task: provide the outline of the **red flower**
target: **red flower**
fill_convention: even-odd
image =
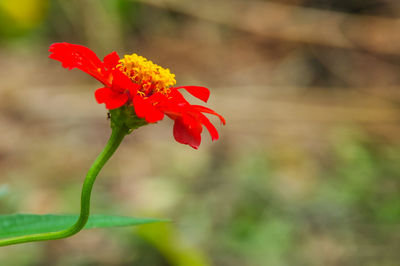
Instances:
[[[116,52],[110,53],[101,61],[94,52],[84,46],[66,43],[54,43],[49,47],[50,58],[61,62],[63,67],[70,69],[77,68],[99,80],[105,86],[95,91],[95,97],[98,103],[105,103],[106,108],[111,110],[125,106],[132,106],[137,117],[145,119],[147,123],[154,123],[163,119],[165,114],[174,121],[173,135],[177,141],[197,149],[200,145],[203,126],[207,128],[213,140],[217,140],[219,136],[217,130],[203,113],[212,114],[218,116],[222,124],[226,124],[224,118],[214,111],[206,107],[198,105],[191,105],[178,90],[184,89],[193,96],[205,102],[209,99],[210,92],[206,87],[192,86],[171,87],[176,83],[174,74],[170,73],[169,69],[165,69],[136,54],[128,55],[120,59]]]

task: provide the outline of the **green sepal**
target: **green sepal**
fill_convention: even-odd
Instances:
[[[125,106],[125,105],[117,109],[109,110],[111,118],[111,126],[114,130],[115,127],[123,128],[124,127],[128,129],[128,134],[132,132],[135,129],[148,124],[145,119],[137,117],[137,116],[134,110],[135,109],[130,106]]]

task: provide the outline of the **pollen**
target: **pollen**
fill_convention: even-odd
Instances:
[[[117,68],[127,76],[135,83],[141,85],[140,91],[138,93],[144,96],[148,96],[156,92],[159,92],[166,95],[170,92],[170,87],[176,84],[175,75],[171,73],[169,69],[164,68],[143,57],[136,54],[126,55],[119,62]]]

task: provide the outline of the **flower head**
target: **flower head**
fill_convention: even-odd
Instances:
[[[154,123],[163,119],[165,115],[174,121],[173,135],[177,141],[197,149],[200,145],[203,126],[209,131],[212,140],[216,140],[220,137],[215,127],[203,113],[212,114],[220,118],[221,123],[225,124],[224,118],[214,111],[206,107],[198,105],[191,105],[178,90],[184,89],[193,96],[205,102],[209,99],[210,92],[207,88],[198,86],[190,86],[172,87],[176,84],[175,75],[168,70],[157,65],[143,57],[136,54],[126,55],[121,59],[116,52],[110,53],[101,61],[94,52],[84,46],[66,43],[54,43],[49,48],[50,58],[61,62],[63,67],[70,69],[77,68],[94,77],[105,86],[95,91],[95,97],[98,103],[104,103],[107,109],[111,110],[112,119],[126,120],[125,125],[132,129],[148,123]]]

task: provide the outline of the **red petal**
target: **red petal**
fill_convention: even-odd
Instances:
[[[199,116],[200,122],[206,127],[210,134],[212,141],[217,140],[218,140],[219,136],[218,132],[214,126],[209,120],[207,117],[200,113],[198,114]]]
[[[95,91],[95,97],[97,101],[99,104],[104,103],[105,103],[107,109],[115,109],[120,107],[126,103],[128,99],[128,95],[125,93],[119,93],[114,91],[109,88],[105,87],[106,88],[100,88]]]
[[[192,107],[198,111],[211,114],[218,116],[222,124],[225,125],[226,123],[225,119],[220,115],[211,109],[203,106],[197,105],[192,105]]]
[[[120,71],[116,69],[111,72],[113,77],[112,86],[113,89],[117,91],[123,92],[128,91],[133,95],[131,96],[136,95],[138,88],[139,90],[140,85],[134,83],[124,74]]]
[[[177,119],[176,119],[174,124],[173,133],[175,140],[180,143],[190,145],[190,146],[195,149],[199,149],[198,148],[201,142],[201,134],[202,128],[200,123],[193,119],[190,119],[186,118],[184,123],[183,118],[179,118]]]
[[[192,95],[197,98],[205,102],[207,102],[209,98],[210,94],[210,92],[208,88],[199,86],[179,86],[181,87],[176,87],[176,89],[184,89]]]
[[[101,82],[106,85],[108,84],[108,76],[105,75],[103,63],[101,61],[93,51],[86,47],[79,45],[72,44],[63,42],[65,43],[56,43],[52,44],[49,48],[50,55],[49,58],[56,60],[61,62],[63,67],[70,69],[77,68],[91,75],[97,79]]]
[[[108,67],[106,68],[111,69],[115,67],[118,63],[120,58],[116,52],[114,50],[113,52],[105,56],[103,60],[105,67]]]
[[[142,98],[142,97],[138,95],[133,98],[133,103],[135,110],[137,116],[141,118],[145,118],[145,120],[149,123],[154,123],[158,121],[163,119],[164,115],[164,113],[155,107],[151,102],[146,99]]]
[[[62,62],[63,67],[69,68],[71,69],[75,67],[79,68],[83,66],[92,66],[96,71],[98,67],[102,67],[102,63],[94,52],[88,48],[81,45],[72,44],[63,42],[65,43],[56,43],[52,44],[49,48],[49,52],[53,53],[49,57],[56,60]]]

